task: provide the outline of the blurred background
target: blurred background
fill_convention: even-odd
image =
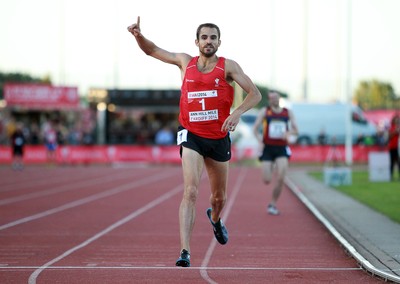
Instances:
[[[260,89],[264,99],[256,108],[267,105],[267,93],[272,89],[282,95],[282,104],[292,109],[299,124],[300,134],[294,141],[300,152],[305,146],[345,144],[345,125],[351,123],[351,142],[355,145],[385,148],[390,120],[400,109],[400,54],[400,40],[398,36],[400,0],[255,0],[245,4],[241,1],[215,1],[211,3],[178,0],[134,1],[20,0],[10,1],[0,0],[0,163],[8,163],[11,159],[10,138],[20,125],[26,140],[27,150],[25,159],[34,162],[47,161],[43,145],[50,128],[57,132],[57,156],[59,161],[109,161],[117,159],[161,159],[171,155],[174,162],[177,157],[152,146],[174,146],[181,83],[179,70],[174,66],[162,63],[144,54],[126,28],[140,17],[142,33],[161,47],[171,51],[196,55],[195,34],[198,25],[205,22],[213,22],[220,26],[222,44],[217,54],[237,61]],[[257,109],[244,116],[239,128],[232,135],[238,159],[255,157],[258,149],[251,132]],[[242,93],[239,87],[235,86],[236,92]],[[299,152],[298,157],[307,155]]]

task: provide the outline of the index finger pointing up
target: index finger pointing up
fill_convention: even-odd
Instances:
[[[138,16],[137,19],[137,27],[140,28],[140,16]]]

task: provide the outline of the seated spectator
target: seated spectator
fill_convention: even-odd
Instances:
[[[155,143],[158,145],[170,145],[174,144],[174,134],[172,130],[167,126],[165,126],[162,128],[156,133],[155,138]]]

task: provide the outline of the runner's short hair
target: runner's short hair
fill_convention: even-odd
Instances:
[[[196,36],[197,40],[199,40],[200,32],[203,27],[211,28],[215,28],[217,30],[218,36],[218,38],[219,40],[221,35],[219,27],[215,24],[211,23],[206,23],[199,25],[199,27],[197,29]]]

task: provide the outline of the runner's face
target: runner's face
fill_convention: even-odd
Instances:
[[[279,107],[279,95],[274,93],[270,94],[269,95],[269,103],[271,107]]]
[[[199,39],[200,40],[196,40],[196,44],[199,48],[200,53],[207,57],[212,57],[217,51],[220,44],[220,39],[219,41],[217,30],[214,28],[203,27],[200,32]]]

